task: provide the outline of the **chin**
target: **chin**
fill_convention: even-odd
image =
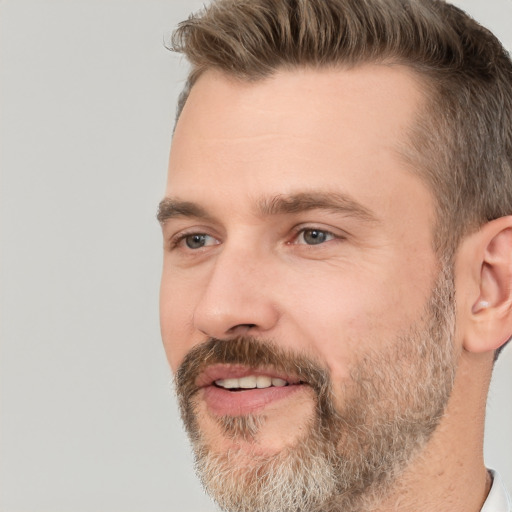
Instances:
[[[198,443],[215,455],[230,454],[237,453],[240,458],[244,454],[249,457],[258,456],[275,456],[285,450],[293,449],[309,432],[310,425],[315,415],[316,402],[313,391],[309,389],[301,389],[284,398],[252,412],[240,414],[220,414],[211,410],[205,402],[199,402],[196,407],[196,433],[191,437],[194,444]]]

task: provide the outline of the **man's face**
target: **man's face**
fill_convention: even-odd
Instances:
[[[172,370],[177,371],[183,416],[195,445],[197,457],[205,467],[222,468],[244,495],[255,480],[300,457],[313,463],[318,451],[338,473],[345,471],[345,484],[362,495],[373,470],[365,460],[392,470],[404,464],[435,427],[450,392],[452,359],[449,335],[439,317],[450,313],[438,297],[450,298],[451,278],[442,275],[432,247],[434,205],[428,189],[399,156],[423,99],[413,76],[401,67],[367,66],[351,70],[285,71],[266,81],[245,84],[208,71],[194,86],[177,126],[171,153],[166,199],[162,204],[164,260],[161,294],[161,328],[166,351]],[[226,486],[204,477],[213,494],[228,493]],[[347,491],[340,482],[333,482],[331,492]],[[406,439],[396,442],[401,430],[410,431]],[[227,509],[250,510],[242,507],[223,503]],[[360,472],[357,483],[349,476]]]

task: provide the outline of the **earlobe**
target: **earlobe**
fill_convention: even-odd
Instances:
[[[486,224],[476,233],[469,237],[469,242],[463,250],[469,251],[471,255],[471,261],[466,257],[466,263],[473,267],[472,275],[478,280],[472,290],[468,305],[470,309],[464,335],[463,346],[467,351],[477,353],[494,351],[506,342],[512,334],[512,216],[508,216],[497,219]]]

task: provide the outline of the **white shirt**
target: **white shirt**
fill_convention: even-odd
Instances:
[[[493,480],[491,489],[482,509],[481,512],[512,512],[512,503],[508,494],[498,473],[494,471],[490,470]]]

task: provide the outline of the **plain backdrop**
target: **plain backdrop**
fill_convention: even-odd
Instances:
[[[162,242],[154,213],[163,192],[176,98],[184,83],[187,63],[164,48],[163,42],[175,25],[203,2],[185,0],[0,0],[1,272],[1,394],[0,511],[7,512],[209,512],[214,510],[193,476],[192,460],[170,388],[170,375],[160,340],[157,309]],[[497,365],[489,401],[485,454],[488,465],[498,468],[512,489],[512,346]],[[457,2],[495,32],[510,50],[512,46],[512,0],[461,0]]]

